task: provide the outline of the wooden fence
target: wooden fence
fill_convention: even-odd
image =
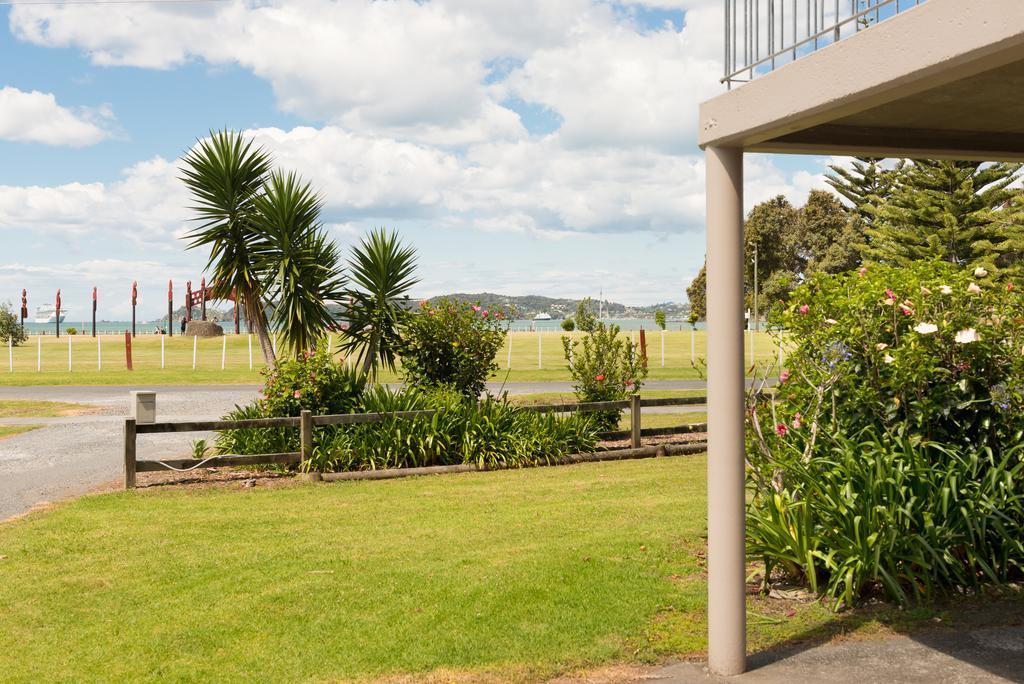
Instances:
[[[233,466],[283,464],[298,464],[312,457],[313,427],[334,425],[375,423],[390,419],[408,419],[433,416],[437,410],[326,415],[315,416],[305,410],[297,417],[177,422],[137,423],[136,418],[126,418],[124,426],[124,488],[135,488],[137,472],[181,471],[210,466]],[[177,433],[264,428],[300,428],[300,451],[268,454],[244,455],[219,455],[201,459],[137,460],[137,435],[144,434]],[[638,455],[656,455],[653,446],[648,454],[641,447],[641,437],[706,432],[706,423],[666,428],[641,429],[642,408],[706,404],[704,396],[660,399],[642,399],[635,393],[629,400],[535,405],[522,406],[523,410],[558,413],[589,412],[625,409],[630,411],[630,430],[599,433],[599,438],[612,440],[630,438],[631,448],[623,451],[644,452]],[[434,471],[429,468],[399,469],[413,475],[415,471]],[[572,462],[591,459],[569,457]],[[457,466],[435,466],[446,468],[457,468]],[[345,479],[340,476],[326,479]]]

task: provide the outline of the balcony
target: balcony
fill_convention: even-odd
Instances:
[[[725,74],[721,81],[731,87],[748,81],[868,28],[920,4],[926,0],[725,0]]]

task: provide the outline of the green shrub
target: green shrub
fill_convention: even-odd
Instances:
[[[367,391],[361,408],[362,412],[380,412],[436,410],[432,417],[392,418],[376,423],[344,426],[324,431],[312,461],[304,466],[309,470],[342,471],[475,463],[482,467],[521,467],[547,463],[569,454],[592,450],[596,444],[596,431],[592,422],[583,415],[560,417],[532,412],[509,403],[505,398],[488,397],[480,401],[466,399],[457,391],[450,389],[424,391],[417,388],[396,390],[379,385]]]
[[[297,359],[279,359],[272,370],[264,372],[265,381],[261,403],[267,417],[298,416],[302,410],[308,410],[315,414],[336,414],[349,413],[355,408],[366,385],[366,378],[357,367],[343,365],[322,349],[316,352],[301,353]]]
[[[75,327],[68,327],[65,331],[67,335],[77,335],[79,330]]]
[[[562,320],[560,326],[563,330],[567,332],[571,332],[575,330],[575,322],[573,318],[569,317]]]
[[[495,358],[504,343],[508,328],[506,312],[489,310],[480,306],[443,299],[431,305],[423,301],[418,312],[408,318],[400,345],[403,378],[408,385],[422,388],[453,387],[468,398],[476,399],[484,392],[487,380],[498,368]]]
[[[630,395],[639,391],[647,372],[636,347],[627,337],[621,336],[619,326],[595,322],[592,329],[577,341],[563,335],[562,342],[576,396],[580,401],[588,402],[624,400]],[[601,411],[592,414],[602,430],[613,430],[619,423],[621,411]]]
[[[752,497],[748,512],[748,541],[752,552],[763,557],[767,565],[807,578],[811,586],[848,605],[877,592],[899,602],[1019,576],[1024,560],[1020,442],[1024,429],[1024,299],[1014,284],[982,271],[966,271],[945,263],[922,263],[903,268],[874,266],[839,276],[816,275],[794,292],[789,306],[772,320],[786,328],[791,350],[774,396],[751,398],[747,449]]]
[[[0,341],[6,345],[9,342],[16,346],[25,342],[27,338],[25,331],[18,318],[15,314],[9,302],[0,304]]]

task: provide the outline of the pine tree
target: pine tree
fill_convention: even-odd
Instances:
[[[1016,180],[1021,164],[965,162],[938,160],[916,160],[904,172],[888,201],[878,206],[875,221],[866,228],[867,242],[862,249],[867,259],[894,264],[902,264],[925,259],[938,259],[970,267],[983,266],[990,268],[1013,261],[1021,245],[1021,226],[1011,208],[1020,191],[1009,187]]]
[[[826,174],[826,182],[840,195],[848,201],[865,226],[872,226],[879,207],[886,202],[897,185],[905,166],[905,160],[898,161],[894,168],[888,169],[881,166],[882,159],[869,157],[855,157],[848,169],[835,164],[829,165],[830,172]]]

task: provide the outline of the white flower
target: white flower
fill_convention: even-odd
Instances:
[[[977,294],[981,292],[981,288],[977,284],[972,282],[967,288],[967,292],[973,294]]]
[[[834,319],[830,318],[825,320],[825,324],[826,323],[830,325],[834,325],[838,323],[838,321]]]
[[[882,351],[889,347],[886,343],[878,343],[877,345],[876,343],[876,348],[878,351]]]
[[[942,285],[938,287],[941,294],[947,295],[952,293],[952,289],[950,286],[946,285]]]
[[[936,324],[923,322],[913,328],[916,332],[920,334],[925,335],[931,334],[937,332],[938,328]]]
[[[955,342],[959,344],[965,344],[979,341],[980,337],[974,328],[969,328],[957,332],[955,338]]]
[[[894,362],[895,360],[891,355],[887,353],[884,357],[883,359],[886,364],[890,364]]]
[[[974,276],[978,278],[983,278],[988,275],[988,271],[982,267],[977,267],[974,271]]]
[[[931,290],[926,287],[922,286],[921,286],[920,290],[922,295],[930,295],[932,294]]]

